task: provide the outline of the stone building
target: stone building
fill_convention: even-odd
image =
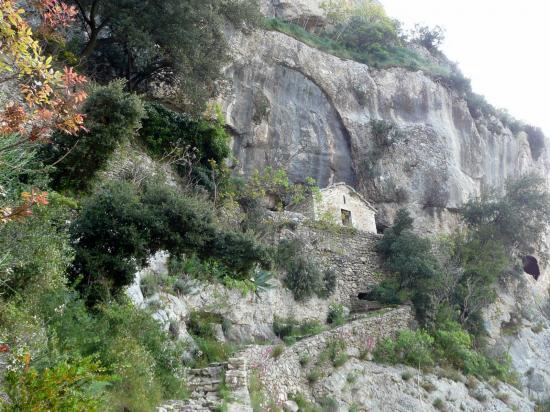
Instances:
[[[344,183],[337,183],[321,190],[320,194],[308,199],[300,205],[295,210],[315,220],[323,220],[328,219],[340,225],[354,228],[360,231],[372,233],[377,233],[375,218],[376,210],[367,200],[351,187]]]

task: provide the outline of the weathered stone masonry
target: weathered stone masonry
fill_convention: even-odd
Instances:
[[[380,314],[374,314],[351,322],[343,326],[303,340],[285,349],[283,353],[275,359],[271,355],[274,346],[252,346],[240,354],[249,361],[249,368],[257,370],[259,378],[270,393],[277,401],[283,401],[287,399],[287,395],[293,393],[309,393],[309,385],[307,379],[307,369],[301,366],[300,358],[306,356],[313,360],[321,353],[328,343],[334,340],[342,340],[347,344],[347,352],[357,357],[361,351],[373,346],[380,339],[387,337],[394,336],[398,331],[409,328],[414,318],[410,307],[401,307],[396,309],[391,309]]]

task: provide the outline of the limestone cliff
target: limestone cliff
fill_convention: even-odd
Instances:
[[[546,149],[533,156],[526,134],[522,131],[515,135],[495,117],[473,116],[463,96],[432,79],[421,71],[415,72],[400,68],[377,70],[360,63],[329,55],[278,32],[258,31],[250,35],[232,33],[230,41],[235,60],[226,72],[231,84],[231,90],[223,99],[227,122],[234,134],[234,152],[244,173],[263,167],[267,162],[285,164],[294,180],[300,181],[309,176],[314,177],[322,187],[341,181],[351,184],[378,207],[380,224],[389,224],[397,207],[405,205],[415,213],[419,225],[431,233],[443,230],[453,223],[452,212],[471,196],[479,193],[485,186],[501,186],[508,177],[532,170],[547,173],[550,168],[550,158]],[[375,155],[372,122],[379,120],[395,128],[395,140]]]
[[[228,125],[234,136],[233,148],[241,172],[247,174],[268,164],[283,165],[296,182],[311,176],[323,187],[340,180],[352,185],[377,206],[379,227],[390,225],[397,208],[406,207],[414,214],[417,228],[426,233],[436,234],[447,231],[457,224],[456,210],[469,198],[492,186],[502,188],[506,178],[533,171],[550,176],[550,142],[545,139],[542,149],[532,146],[525,131],[514,132],[496,117],[470,110],[464,95],[442,84],[421,71],[412,71],[401,68],[379,69],[324,53],[282,33],[260,30],[250,34],[228,33],[234,61],[225,71],[232,87],[221,101]],[[535,398],[544,397],[550,389],[548,287],[548,272],[536,283],[527,276],[501,287],[499,301],[487,312],[487,324],[495,349],[509,352],[528,392]],[[265,14],[304,24],[322,24],[324,16],[317,0],[263,0]],[[376,148],[375,122],[382,122],[393,130],[388,143],[384,148]],[[515,317],[520,320],[518,328],[511,336],[503,327]]]

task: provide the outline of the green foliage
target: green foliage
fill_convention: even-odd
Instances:
[[[372,291],[368,292],[367,297],[368,300],[377,301],[383,304],[387,304],[391,305],[403,303],[407,298],[406,292],[401,288],[399,282],[394,279],[384,279],[380,284],[376,285]]]
[[[518,252],[522,254],[531,254],[535,247],[539,254],[545,254],[543,238],[546,232],[546,223],[550,217],[550,195],[546,190],[545,178],[534,174],[527,174],[514,179],[508,180],[505,186],[505,194],[500,197],[495,189],[488,190],[481,198],[470,200],[462,210],[462,216],[466,224],[473,229],[481,242],[486,242],[490,240],[495,240],[501,242],[508,252]]]
[[[132,410],[143,411],[156,407],[163,398],[185,397],[185,392],[179,377],[182,367],[181,359],[184,348],[181,344],[172,342],[168,333],[163,331],[158,323],[147,312],[138,309],[128,302],[96,306],[93,312],[88,311],[84,301],[78,299],[74,292],[60,290],[43,295],[40,303],[38,317],[48,321],[47,334],[49,344],[38,361],[38,366],[46,367],[56,364],[59,357],[79,358],[92,356],[100,362],[109,375],[117,376],[107,391],[108,403],[115,409],[127,408]]]
[[[209,312],[196,311],[191,313],[186,324],[189,332],[193,337],[199,349],[198,355],[194,360],[194,367],[204,367],[211,363],[226,361],[235,352],[235,348],[230,344],[217,341],[214,329],[214,325],[223,325],[224,321],[223,317],[215,313]]]
[[[335,367],[339,367],[346,363],[348,359],[348,356],[346,352],[346,343],[342,340],[334,339],[329,341],[323,351],[319,355],[319,357],[317,361],[317,365],[320,366],[325,362],[329,362]]]
[[[51,368],[40,370],[22,365],[18,369],[7,372],[5,379],[6,392],[12,402],[0,406],[2,410],[7,412],[47,410],[58,411],[103,411],[105,406],[105,394],[103,390],[112,378],[105,374],[99,363],[90,358],[84,358],[70,361],[66,360],[60,362]]]
[[[304,244],[294,238],[293,240],[284,240],[280,242],[277,248],[275,260],[276,265],[287,272],[284,281],[285,286],[289,288],[293,293],[296,300],[305,300],[315,295],[326,298],[333,293],[335,286],[335,275],[329,268],[322,273],[316,264],[310,258],[306,257],[303,251]]]
[[[427,26],[419,25],[417,24],[412,35],[411,41],[417,43],[421,45],[430,51],[437,51],[445,39],[445,32],[442,27],[438,26],[431,28]]]
[[[82,212],[71,228],[73,242],[76,252],[76,257],[71,269],[71,277],[74,281],[80,278],[80,286],[93,302],[117,294],[125,286],[131,284],[135,272],[146,263],[147,258],[159,250],[165,250],[175,255],[196,254],[200,260],[212,260],[216,262],[216,266],[224,270],[223,275],[239,280],[248,279],[250,271],[258,264],[269,265],[265,249],[250,236],[242,233],[221,231],[214,225],[211,213],[199,200],[184,196],[165,185],[147,184],[139,195],[134,185],[123,182],[113,182],[106,185],[84,202]]]
[[[65,205],[67,198],[51,192],[49,205],[34,207],[34,214],[22,222],[12,221],[0,226],[0,248],[1,252],[0,267],[0,296],[7,297],[13,297],[22,294],[31,297],[45,290],[51,290],[63,286],[65,282],[65,272],[73,257],[73,253],[70,247],[68,230],[66,222],[70,217],[71,208]]]
[[[286,344],[292,344],[302,339],[321,333],[325,328],[319,322],[314,320],[299,322],[292,318],[283,319],[275,316],[273,324],[273,330],[276,336],[283,340]]]
[[[360,18],[354,17],[330,29],[319,34],[310,32],[296,24],[275,19],[271,19],[266,22],[266,27],[271,30],[277,30],[295,38],[304,43],[340,58],[354,60],[376,68],[403,67],[412,70],[421,70],[447,86],[466,93],[471,90],[470,82],[459,71],[457,67],[450,63],[435,65],[408,47],[401,41],[402,34],[398,31],[398,25],[389,19],[385,22],[373,22],[365,21]]]
[[[345,309],[343,305],[339,304],[332,304],[329,306],[329,310],[327,318],[327,323],[328,323],[334,326],[340,326],[344,324],[346,320]]]
[[[196,120],[189,116],[172,111],[157,103],[145,103],[146,116],[142,122],[143,126],[140,130],[140,137],[150,152],[154,155],[161,158],[192,148],[196,150],[197,162],[208,168],[208,160],[212,159],[219,163],[223,162],[230,154],[229,137],[224,128],[223,122],[219,119],[213,123],[205,120]],[[175,165],[180,174],[184,174],[188,171],[183,169],[184,165]]]
[[[431,251],[431,244],[429,240],[420,237],[412,232],[412,220],[407,211],[401,208],[398,212],[393,226],[385,231],[383,238],[377,243],[377,249],[384,259],[384,264],[387,269],[398,274],[400,285],[414,287],[420,281],[424,279],[433,277],[437,269],[437,263]]]
[[[142,101],[137,96],[124,92],[124,83],[120,81],[115,81],[106,86],[94,86],[84,104],[83,110],[86,116],[86,131],[74,136],[57,132],[52,136],[50,144],[44,147],[42,157],[47,164],[56,164],[52,175],[54,186],[64,188],[87,189],[96,172],[104,166],[115,149],[125,140],[131,138],[140,126],[140,121],[145,114]]]
[[[517,379],[512,370],[509,358],[495,359],[489,358],[473,350],[473,337],[456,322],[447,322],[439,325],[439,329],[431,335],[424,330],[412,331],[401,331],[395,340],[387,338],[377,343],[374,353],[374,359],[378,362],[394,364],[401,363],[415,367],[426,368],[437,364],[448,365],[467,374],[474,375],[484,379],[494,377],[513,384],[517,384]]]
[[[284,210],[290,206],[299,204],[305,200],[309,196],[315,196],[319,191],[314,179],[310,178],[306,178],[304,184],[295,184],[291,182],[285,169],[278,169],[268,166],[261,171],[255,170],[252,174],[245,189],[243,196],[249,199],[264,201],[267,199],[274,204],[269,205],[279,210]]]
[[[406,330],[399,333],[398,337],[395,341],[389,338],[383,339],[377,346],[373,354],[376,361],[387,363],[403,363],[411,366],[423,368],[433,366],[434,364],[433,353],[433,347],[434,339],[427,333],[423,331],[410,331]]]
[[[272,358],[277,359],[281,356],[285,349],[285,346],[283,345],[276,345],[276,346],[272,348],[271,355]]]
[[[166,0],[161,2],[149,0],[107,0],[99,2],[92,0],[79,0],[80,20],[84,26],[80,32],[88,32],[87,38],[82,38],[83,45],[80,54],[88,69],[97,78],[107,80],[117,76],[126,78],[130,90],[145,88],[151,81],[162,80],[169,85],[167,98],[187,111],[200,114],[209,99],[218,93],[222,66],[228,62],[227,44],[223,35],[223,27],[227,17],[237,28],[256,23],[259,13],[256,2],[245,0]]]

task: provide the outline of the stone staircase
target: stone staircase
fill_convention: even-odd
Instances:
[[[229,411],[240,412],[251,412],[250,401],[248,390],[248,381],[247,364],[246,359],[239,357],[230,358],[227,362],[212,364],[205,368],[195,369],[189,369],[187,372],[187,385],[190,392],[190,399],[183,401],[170,401],[158,408],[156,412],[198,412],[213,411],[221,407],[223,402],[220,396],[220,390],[225,379],[225,387],[228,388],[230,400],[227,405]]]

